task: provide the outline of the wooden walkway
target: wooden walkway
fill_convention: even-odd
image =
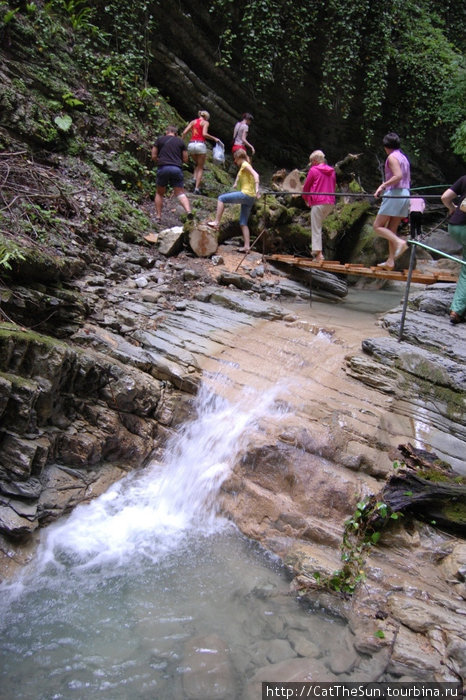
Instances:
[[[366,267],[356,264],[342,264],[337,261],[326,260],[322,262],[315,262],[310,258],[301,257],[290,255],[275,254],[266,256],[266,260],[271,262],[275,261],[313,270],[320,270],[340,275],[351,275],[406,282],[408,277],[408,270],[396,271],[398,270],[388,270],[374,266],[375,267]],[[413,269],[411,277],[411,283],[432,284],[438,282],[457,282],[458,277],[451,272],[443,270],[428,272],[423,272]]]

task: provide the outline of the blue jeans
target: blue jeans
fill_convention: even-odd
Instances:
[[[241,204],[241,209],[239,223],[241,225],[247,225],[250,214],[255,201],[255,198],[245,194],[240,191],[235,191],[220,195],[218,199],[224,203]]]

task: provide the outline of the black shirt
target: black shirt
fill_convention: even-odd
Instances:
[[[186,146],[184,142],[180,137],[173,135],[165,135],[158,138],[154,144],[157,149],[157,162],[158,166],[168,165],[173,166],[182,167],[183,163],[183,151],[186,151]]]

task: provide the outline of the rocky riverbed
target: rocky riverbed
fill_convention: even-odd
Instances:
[[[402,678],[449,680],[466,677],[466,645],[464,641],[466,545],[463,540],[409,518],[393,525],[363,563],[366,579],[351,597],[328,592],[313,583],[339,569],[344,524],[362,497],[378,493],[392,466],[398,444],[409,442],[433,451],[464,475],[466,326],[450,326],[447,315],[453,285],[418,288],[411,297],[403,343],[396,339],[401,309],[388,312],[376,325],[372,316],[356,324],[349,299],[323,291],[310,305],[308,287],[253,253],[245,259],[230,245],[223,245],[212,259],[195,259],[185,249],[175,257],[164,257],[155,246],[100,241],[100,251],[84,274],[56,287],[39,282],[31,286],[13,285],[4,296],[3,310],[17,322],[0,324],[2,437],[0,526],[2,531],[2,571],[7,575],[29,558],[39,527],[100,493],[129,469],[139,468],[163,449],[166,440],[191,414],[193,396],[203,381],[228,398],[248,387],[262,389],[282,381],[279,399],[284,409],[281,419],[251,436],[248,448],[222,489],[221,506],[242,531],[279,556],[291,572],[293,589],[351,622],[338,674],[356,673],[361,652],[367,656],[367,666],[360,669],[361,678],[377,680],[386,670]],[[268,669],[281,680],[302,680],[307,658]],[[41,319],[41,333],[35,332],[33,318]]]

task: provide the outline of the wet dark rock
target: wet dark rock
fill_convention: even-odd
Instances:
[[[249,289],[253,288],[253,282],[249,279],[242,275],[237,273],[222,272],[217,279],[218,283],[227,286],[232,285],[237,288],[242,290]]]

